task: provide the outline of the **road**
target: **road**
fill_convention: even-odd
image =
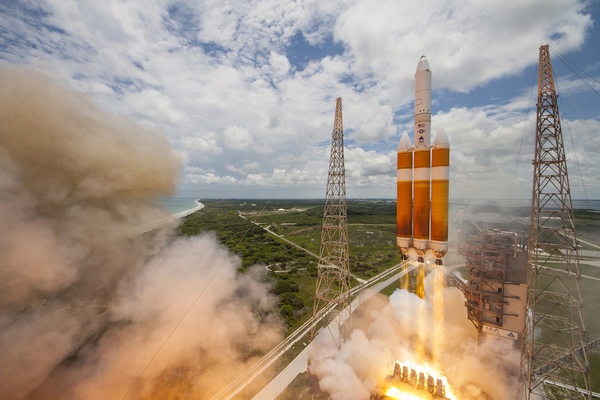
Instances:
[[[320,256],[316,254],[295,243],[280,235],[274,232],[270,229],[271,225],[267,226],[263,226],[260,224],[247,218],[238,210],[238,215],[242,218],[252,223],[271,234],[291,245],[301,250],[314,257],[318,260]],[[365,280],[351,273],[350,272],[350,276],[357,281],[362,284],[366,282]]]

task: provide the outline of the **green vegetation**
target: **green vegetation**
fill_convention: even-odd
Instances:
[[[592,372],[591,381],[592,391],[598,392],[600,385],[600,374],[593,372],[596,371],[600,371],[600,354],[596,353],[593,353],[589,356],[590,368]]]
[[[323,215],[323,201],[311,200],[278,200],[267,202],[263,200],[244,201],[236,200],[202,200],[205,208],[186,217],[179,227],[179,235],[191,236],[207,233],[214,234],[221,243],[241,258],[240,273],[256,265],[263,266],[266,270],[265,280],[269,282],[273,294],[278,296],[281,315],[287,323],[290,333],[311,317],[317,270],[317,256],[320,250],[321,227]],[[399,263],[401,258],[395,244],[395,202],[349,201],[347,206],[349,239],[350,267],[353,274],[362,279],[367,279]],[[267,229],[280,236],[269,233]]]
[[[582,240],[598,244],[600,243],[600,212],[589,210],[575,210],[574,215],[575,224],[578,238]],[[588,243],[582,242],[580,244],[583,249],[587,249],[600,250],[597,248],[589,245]]]
[[[179,227],[179,235],[191,236],[210,232],[215,234],[220,242],[242,258],[241,273],[251,266],[258,264],[270,265],[276,264],[278,269],[309,268],[312,260],[310,256],[285,242],[279,240],[248,220],[239,217],[237,209],[241,208],[239,201],[223,201],[204,201],[205,209],[189,215]]]
[[[240,272],[244,272],[254,265],[262,265],[267,271],[265,278],[271,286],[272,293],[278,296],[280,309],[282,316],[292,331],[311,315],[312,299],[314,292],[314,280],[316,276],[316,264],[309,254],[272,235],[247,219],[241,218],[238,214],[238,209],[256,209],[257,206],[229,200],[203,201],[205,208],[188,216],[179,227],[179,234],[188,236],[211,233],[232,252],[240,256],[241,260]]]

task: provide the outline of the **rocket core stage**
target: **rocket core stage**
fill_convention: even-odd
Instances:
[[[422,56],[418,64],[415,76],[414,137],[415,142],[414,147],[407,133],[403,134],[399,143],[397,157],[397,244],[406,259],[417,257],[419,262],[424,262],[427,253],[430,249],[434,257],[440,261],[447,252],[448,242],[449,157],[450,149],[448,138],[443,130],[438,131],[431,146],[430,140],[431,118],[431,70],[426,57]],[[408,253],[413,253],[412,257]]]

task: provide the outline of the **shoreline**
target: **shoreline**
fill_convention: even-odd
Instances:
[[[194,207],[190,209],[186,210],[176,213],[172,214],[172,215],[175,219],[179,219],[189,215],[204,208],[204,204],[200,203],[200,201],[196,199],[195,203],[198,204]]]
[[[151,231],[174,222],[204,208],[204,205],[197,200],[194,202],[198,205],[190,209],[175,213],[171,214],[170,213],[170,217],[163,218],[145,223],[134,228],[132,232],[136,235],[140,235]]]

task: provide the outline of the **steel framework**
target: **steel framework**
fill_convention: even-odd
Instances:
[[[526,260],[525,245],[526,237],[520,236],[513,232],[494,230],[487,230],[467,243],[459,249],[460,253],[465,255],[468,277],[464,292],[467,310],[467,317],[474,324],[479,334],[485,325],[503,328],[505,323],[505,317],[520,317],[516,314],[510,314],[506,309],[511,299],[518,299],[518,296],[509,293],[508,287],[525,283],[525,264]],[[523,329],[521,324],[519,332]]]
[[[585,345],[585,328],[582,313],[582,299],[579,287],[580,274],[578,262],[578,244],[576,236],[566,161],[552,68],[548,45],[543,45],[539,52],[537,120],[533,181],[532,208],[528,258],[528,311],[524,334],[524,342],[521,363],[521,399],[541,398],[560,399],[591,399],[590,384],[590,370]]]
[[[325,326],[332,331],[334,339],[339,348],[343,340],[348,337],[351,328],[349,319],[351,312],[350,278],[345,180],[343,131],[342,114],[342,99],[337,97],[333,132],[332,137],[326,198],[324,210],[318,267],[318,272],[313,312],[313,321],[317,321],[319,316],[324,313],[332,316],[324,319]],[[316,335],[316,323],[313,323],[311,331],[311,340]]]

